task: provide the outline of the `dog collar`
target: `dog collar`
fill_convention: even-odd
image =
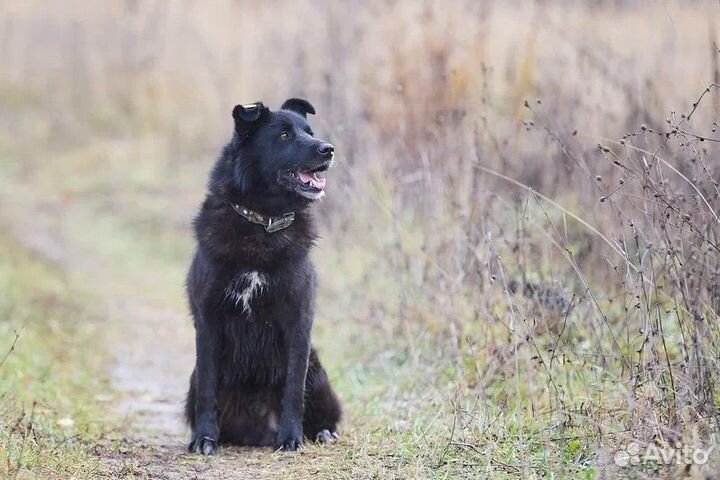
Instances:
[[[293,223],[295,216],[295,212],[289,212],[277,217],[271,217],[262,215],[238,204],[230,203],[230,206],[240,215],[252,223],[264,226],[266,231],[272,233],[287,228]]]

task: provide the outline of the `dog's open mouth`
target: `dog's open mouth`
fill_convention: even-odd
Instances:
[[[298,172],[293,172],[296,178],[303,183],[303,188],[310,188],[321,191],[324,190],[326,183],[326,178],[320,176],[321,172],[296,171]]]
[[[316,200],[323,197],[326,184],[326,179],[324,176],[326,170],[332,165],[332,160],[310,168],[302,168],[297,170],[286,172],[284,176],[285,183],[293,190],[300,195],[311,200]]]

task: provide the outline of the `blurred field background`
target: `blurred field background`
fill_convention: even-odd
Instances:
[[[97,391],[129,390],[114,381],[112,359],[132,309],[110,315],[100,298],[127,306],[131,297],[176,316],[144,333],[147,350],[156,349],[157,336],[192,358],[192,332],[183,297],[183,276],[193,252],[190,221],[203,197],[207,172],[232,130],[232,106],[259,100],[276,109],[287,97],[306,97],[316,106],[315,131],[336,146],[338,165],[329,175],[328,197],[317,209],[323,238],[315,254],[322,279],[315,340],[348,411],[342,443],[327,450],[310,448],[297,461],[259,456],[256,475],[334,478],[709,478],[720,469],[720,454],[714,451],[706,465],[650,464],[618,468],[613,459],[628,443],[708,446],[718,429],[720,330],[719,196],[720,4],[716,1],[303,1],[129,1],[5,2],[0,5],[0,216],[5,259],[0,264],[0,360],[22,327],[17,344],[0,370],[0,473],[31,478],[101,475],[146,479],[149,466],[133,460],[133,445],[116,447],[108,399]],[[209,463],[209,468],[242,470],[246,457],[240,452],[233,466]],[[67,368],[79,373],[71,383],[52,373]],[[89,338],[105,338],[102,350]],[[60,421],[74,411],[73,425]]]

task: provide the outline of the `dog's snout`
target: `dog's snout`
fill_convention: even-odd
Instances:
[[[326,143],[321,143],[318,148],[318,151],[320,155],[325,156],[331,156],[334,152],[334,147],[332,144]]]

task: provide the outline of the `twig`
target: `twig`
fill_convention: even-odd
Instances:
[[[686,121],[689,121],[697,109],[704,96],[710,92],[712,88],[720,88],[720,85],[715,83],[711,83],[713,84],[708,85],[693,105],[691,110],[677,125],[681,124]]]
[[[521,470],[517,467],[495,459],[491,457],[490,462],[504,470],[512,473],[519,474]],[[451,446],[463,448],[471,450],[477,454],[484,455],[484,453],[476,446],[472,444],[463,442],[451,442],[450,444]]]
[[[56,451],[58,448],[62,446],[68,442],[77,438],[81,438],[81,434],[77,434],[67,437],[52,448],[51,451],[52,452]]]
[[[5,363],[12,352],[13,352],[18,341],[23,328],[21,327],[19,331],[14,329],[15,337],[9,349],[6,353],[3,358],[0,362],[0,369],[2,368]]]
[[[16,466],[12,476],[12,480],[16,480],[19,474],[20,470],[22,466],[22,460],[24,455],[25,449],[29,436],[33,429],[33,424],[35,409],[38,401],[33,401],[32,407],[29,421],[26,429],[23,435],[23,440],[20,451],[18,457]]]
[[[573,308],[575,302],[576,296],[574,293],[568,306],[564,316],[562,327],[553,346],[550,360],[549,365],[551,370],[554,359],[556,358],[557,348],[559,345],[561,338],[565,331],[569,315]]]

